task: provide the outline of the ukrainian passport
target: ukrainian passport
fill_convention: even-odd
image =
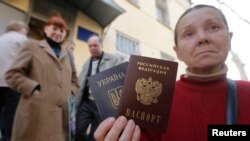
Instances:
[[[128,62],[126,62],[101,72],[89,77],[88,82],[89,80],[89,86],[93,96],[98,109],[100,115],[102,119],[103,120],[107,118],[108,117],[115,117],[116,113],[119,104],[124,82],[126,76],[126,72],[128,64]]]
[[[129,60],[129,64],[127,69],[126,76],[121,97],[119,108],[117,112],[117,117],[123,115],[129,119],[133,119],[138,126],[149,129],[160,132],[165,132],[166,130],[168,120],[173,96],[176,78],[177,73],[178,63],[176,62],[146,57],[131,55]]]

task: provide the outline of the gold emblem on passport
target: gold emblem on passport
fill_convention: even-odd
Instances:
[[[158,95],[159,97],[162,93],[162,83],[156,80],[155,82],[150,76],[148,79],[142,78],[137,80],[135,85],[135,89],[137,96],[137,100],[141,103],[145,105],[151,105],[153,103],[157,103],[158,101]]]
[[[111,102],[114,109],[118,109],[118,107],[119,105],[122,92],[122,88],[124,87],[120,86],[118,87],[108,91],[108,94]]]

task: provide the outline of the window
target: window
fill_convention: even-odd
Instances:
[[[130,37],[118,32],[117,31],[116,38],[116,49],[121,52],[129,55],[133,54],[134,55],[140,55],[141,53],[139,46],[139,42],[131,38]]]
[[[156,15],[158,20],[165,25],[169,26],[168,12],[166,0],[156,0]]]
[[[163,52],[161,52],[161,59],[173,61],[175,60],[175,58]]]
[[[98,34],[85,28],[79,26],[77,32],[77,39],[79,39],[79,40],[87,42],[89,37],[95,34],[95,35],[99,35]]]
[[[161,7],[157,7],[156,9],[157,15],[158,20],[162,22],[164,22],[166,18],[165,17],[165,9]]]

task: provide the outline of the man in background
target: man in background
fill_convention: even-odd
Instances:
[[[112,67],[121,63],[121,59],[118,57],[114,55],[107,53],[102,50],[102,42],[100,38],[96,35],[93,35],[89,37],[88,42],[89,51],[91,55],[91,57],[87,60],[83,66],[82,70],[79,77],[80,90],[76,98],[76,105],[77,109],[76,118],[76,141],[95,141],[93,134],[97,127],[101,121],[101,118],[98,112],[98,110],[96,104],[89,88],[88,77],[107,69]],[[88,135],[86,134],[87,128],[91,123],[90,132]]]
[[[10,141],[13,122],[16,109],[20,96],[20,94],[8,87],[7,83],[6,83],[4,75],[9,68],[19,51],[23,42],[27,40],[27,34],[29,30],[28,26],[24,23],[21,21],[12,21],[6,26],[4,34],[0,36],[0,109],[1,125],[2,125],[1,129],[3,140],[4,141]]]

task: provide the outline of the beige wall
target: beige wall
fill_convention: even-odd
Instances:
[[[135,6],[126,0],[114,0],[117,4],[121,6],[126,12],[121,15],[113,21],[111,25],[105,30],[105,36],[104,40],[105,46],[109,47],[111,51],[115,51],[115,45],[116,31],[118,31],[125,34],[138,41],[139,41],[143,56],[147,56],[151,57],[160,58],[160,51],[164,52],[171,56],[176,58],[175,61],[179,61],[178,60],[173,49],[174,44],[173,37],[173,26],[176,22],[179,17],[186,8],[186,3],[180,6],[179,1],[187,1],[185,0],[172,0],[168,1],[169,7],[171,7],[169,10],[170,19],[170,23],[174,24],[168,27],[157,21],[156,17],[155,0],[145,0],[147,1],[140,0],[139,8]],[[185,66],[183,63],[180,63],[178,70],[178,76],[184,72]]]
[[[171,42],[172,34],[171,30],[167,28],[167,27],[155,20],[155,18],[150,15],[146,13],[141,11],[136,7],[132,5],[128,2],[126,0],[120,1],[115,1],[126,10],[126,12],[118,17],[112,24],[109,30],[119,31],[127,35],[128,35],[137,40],[142,44],[149,46],[158,50],[164,51],[168,50],[168,47],[171,46]],[[170,54],[174,54],[173,53],[171,48]],[[147,1],[151,3],[151,0]],[[116,38],[114,37],[109,37],[112,38]]]
[[[146,2],[142,0],[139,0],[140,9],[146,14],[152,17],[156,18],[156,14],[155,3],[156,0],[147,0]]]
[[[190,7],[190,4],[186,2],[188,1],[186,0],[168,0],[168,5],[170,21],[170,25],[172,28],[173,30],[175,27],[175,25],[177,21],[183,12]]]
[[[190,4],[185,0],[169,0],[168,3],[170,21],[170,25],[174,31],[175,26],[177,22],[177,21],[183,12],[190,7]],[[185,72],[186,65],[182,62],[177,59],[178,63],[179,63],[178,67],[178,71],[177,76],[179,76]],[[173,41],[173,47],[174,45],[174,38],[171,39],[173,39],[172,43]],[[173,34],[174,36],[174,33]],[[176,55],[175,56],[176,58]]]
[[[30,0],[2,0],[5,2],[23,11],[28,12]]]

